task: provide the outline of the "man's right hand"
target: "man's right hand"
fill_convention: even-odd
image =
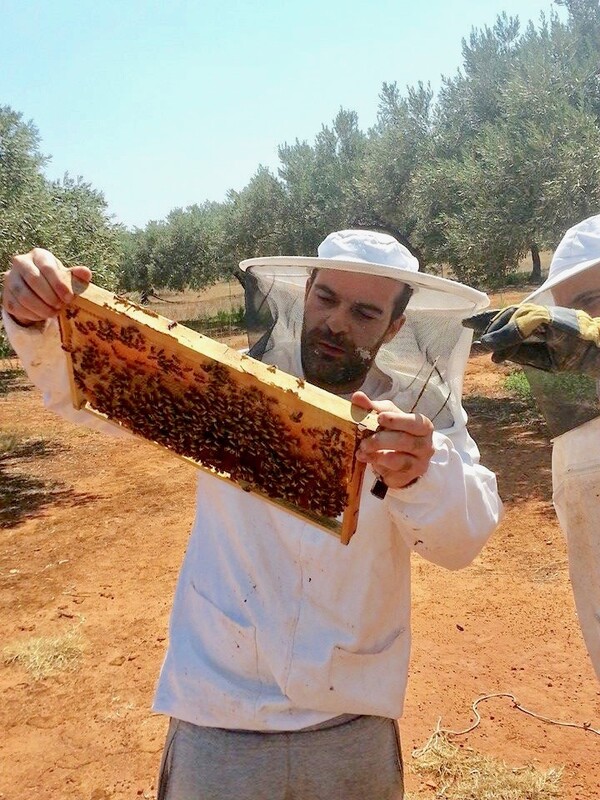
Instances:
[[[55,316],[67,306],[74,298],[72,287],[71,275],[88,284],[91,279],[91,271],[82,265],[67,269],[50,251],[34,247],[29,253],[16,256],[11,260],[11,269],[4,274],[4,282],[2,294],[3,306],[11,317],[20,325],[29,326],[46,320]]]

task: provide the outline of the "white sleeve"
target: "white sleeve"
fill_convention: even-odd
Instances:
[[[9,341],[20,359],[23,367],[33,384],[42,392],[44,405],[50,410],[68,420],[114,436],[130,436],[127,431],[82,410],[73,408],[66,355],[62,349],[58,324],[55,319],[48,320],[44,326],[25,327],[18,325],[3,309],[2,319]]]
[[[401,489],[388,489],[385,501],[392,519],[408,546],[430,561],[449,569],[459,569],[468,565],[483,547],[502,517],[502,504],[497,492],[496,479],[493,473],[479,464],[479,451],[464,426],[450,437],[436,431],[433,435],[434,453],[426,473],[414,485]]]

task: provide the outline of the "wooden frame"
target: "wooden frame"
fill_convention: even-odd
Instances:
[[[74,283],[75,300],[59,317],[63,348],[67,355],[74,407],[98,415],[174,452],[187,461],[267,500],[339,537],[346,545],[357,528],[364,464],[354,458],[361,438],[377,430],[377,417],[340,398],[237,351],[92,284],[86,286]]]

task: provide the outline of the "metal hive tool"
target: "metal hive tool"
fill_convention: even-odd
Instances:
[[[364,465],[354,457],[362,437],[377,430],[377,415],[366,413],[349,402],[239,352],[92,284],[75,286],[76,299],[59,317],[62,342],[68,359],[73,405],[125,428],[225,480],[311,522],[348,543],[357,526]]]

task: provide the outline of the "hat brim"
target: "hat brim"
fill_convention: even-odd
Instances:
[[[523,302],[532,302],[540,298],[540,296],[554,288],[558,285],[594,266],[600,264],[600,258],[596,258],[581,262],[559,273],[553,279],[548,279],[539,287],[526,298]]]
[[[370,262],[295,256],[273,256],[243,260],[239,265],[243,272],[257,266],[263,275],[269,274],[274,281],[303,287],[309,274],[315,269],[326,269],[360,273],[371,276],[386,277],[411,286],[415,292],[410,302],[410,309],[447,310],[462,310],[470,312],[483,309],[489,305],[489,299],[485,293],[455,281],[396,267]]]

